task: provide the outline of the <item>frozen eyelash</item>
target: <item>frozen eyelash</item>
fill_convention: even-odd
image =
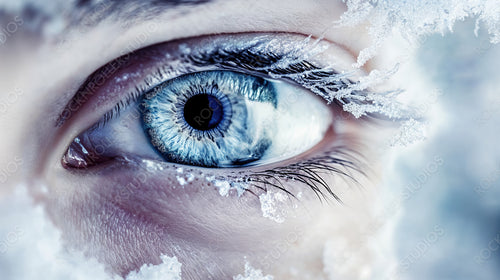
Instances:
[[[97,127],[104,125],[110,120],[118,116],[123,109],[137,100],[146,92],[158,84],[172,78],[173,72],[177,72],[175,76],[192,72],[206,71],[215,67],[219,69],[230,69],[252,74],[259,74],[266,78],[277,78],[278,75],[282,76],[286,75],[288,80],[325,97],[328,91],[339,91],[347,88],[353,83],[347,79],[347,74],[339,74],[335,70],[327,68],[321,68],[306,60],[300,59],[295,59],[293,64],[281,64],[281,67],[269,68],[275,63],[284,59],[285,55],[279,55],[269,51],[265,53],[255,51],[256,46],[243,49],[231,51],[218,49],[208,52],[193,54],[183,57],[182,67],[174,71],[168,66],[160,68],[155,71],[140,85],[136,86],[134,90],[127,95],[125,99],[117,103],[114,108],[105,114],[101,122],[97,123]],[[342,106],[343,103],[347,103],[349,99],[332,100],[337,105]],[[357,94],[364,95],[360,90]]]
[[[303,86],[326,99],[329,103],[333,101],[332,97],[328,92],[335,92],[347,88],[354,83],[348,79],[349,74],[342,74],[330,68],[321,68],[311,63],[304,57],[289,53],[279,55],[275,53],[261,50],[265,49],[261,43],[256,43],[241,49],[229,49],[217,48],[207,52],[202,52],[190,53],[185,56],[186,61],[197,66],[206,66],[210,65],[228,69],[238,69],[261,74],[273,78],[290,80]],[[361,91],[355,94],[363,94]]]
[[[367,176],[361,167],[361,162],[358,154],[344,146],[334,146],[328,151],[321,155],[300,161],[286,166],[282,166],[260,171],[250,172],[242,176],[236,175],[223,176],[219,179],[228,181],[230,185],[245,185],[244,190],[254,195],[259,196],[254,190],[259,190],[266,193],[272,188],[279,190],[292,197],[297,197],[293,192],[286,187],[286,182],[293,181],[301,184],[307,187],[313,191],[319,200],[328,200],[329,197],[333,197],[337,202],[342,202],[341,197],[336,193],[335,186],[325,180],[325,175],[337,175],[349,180],[353,183],[358,184],[357,175]]]
[[[356,69],[345,72],[336,71],[334,66],[319,67],[309,61],[317,61],[316,56],[326,51],[330,45],[321,39],[313,40],[310,36],[300,42],[293,42],[268,39],[274,35],[264,35],[235,46],[222,40],[216,40],[212,48],[197,50],[187,49],[184,54],[185,60],[198,66],[215,65],[223,68],[232,69],[241,69],[265,75],[272,78],[291,81],[322,97],[329,103],[333,102],[343,107],[344,111],[351,112],[356,118],[367,116],[388,119],[407,119],[411,117],[411,113],[401,104],[395,101],[394,96],[401,92],[396,90],[377,92],[373,92],[368,89],[386,81],[397,71],[397,67],[387,70],[374,70],[358,79],[353,79],[356,73]]]

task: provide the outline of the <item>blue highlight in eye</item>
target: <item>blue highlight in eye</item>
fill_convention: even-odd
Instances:
[[[277,100],[276,91],[272,83],[259,77],[228,71],[206,71],[181,76],[167,81],[154,88],[143,96],[141,104],[143,127],[152,144],[167,161],[176,163],[207,167],[230,167],[246,165],[258,160],[262,157],[272,142],[267,130],[262,128],[267,124],[256,123],[256,116],[258,110],[271,110],[276,108]]]

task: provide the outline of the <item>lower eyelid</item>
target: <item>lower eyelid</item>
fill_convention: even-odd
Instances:
[[[66,228],[65,232],[77,236],[83,249],[87,246],[101,246],[101,238],[105,238],[105,244],[113,249],[104,249],[104,253],[92,251],[107,259],[109,252],[116,258],[125,258],[131,254],[122,248],[133,247],[134,259],[140,255],[142,259],[135,268],[130,263],[118,264],[113,269],[123,275],[160,255],[170,251],[175,243],[178,250],[186,250],[186,246],[197,246],[204,249],[222,236],[237,240],[263,240],[279,236],[287,225],[279,223],[265,215],[262,209],[261,195],[274,192],[282,192],[288,199],[276,206],[287,222],[291,219],[304,217],[312,206],[316,207],[318,199],[326,198],[311,189],[310,185],[293,179],[298,170],[275,169],[280,167],[287,168],[296,163],[301,163],[303,167],[314,169],[313,165],[306,166],[308,159],[320,164],[318,158],[328,155],[355,161],[355,156],[342,156],[340,152],[349,154],[349,150],[340,147],[346,143],[341,136],[330,131],[322,142],[313,150],[296,158],[265,167],[254,167],[244,171],[235,169],[229,170],[221,169],[193,168],[134,157],[119,159],[105,167],[80,173],[71,171],[64,181],[59,178],[58,183],[77,182],[60,187],[68,192],[70,209],[63,205],[58,205],[51,211],[58,211],[62,213],[73,213],[76,225],[83,225],[82,227]],[[225,194],[217,184],[219,182],[234,182],[241,178],[263,178],[259,173],[272,169],[285,172],[279,183],[266,177],[271,184],[253,181],[254,185],[240,196],[235,188]],[[238,244],[227,242],[220,242],[216,249],[237,252],[249,252],[255,250],[261,250],[265,252],[266,248],[259,248],[261,242],[245,242]],[[345,179],[344,175],[324,169],[316,174],[325,180],[336,194],[339,186],[335,184],[335,177]],[[101,223],[97,231],[89,231],[85,224],[95,224],[96,220]],[[342,165],[332,165],[352,175],[358,174],[352,168],[342,169]],[[61,227],[72,226],[65,220],[59,222]],[[194,179],[190,182],[190,174],[194,174]],[[157,244],[158,240],[153,238],[161,238],[162,242]],[[278,190],[282,186],[286,191]],[[189,183],[182,185],[183,180]],[[323,190],[327,197],[331,197]],[[182,261],[183,265],[189,262]]]
[[[294,196],[301,192],[309,192],[313,186],[323,198],[330,197],[337,199],[333,186],[322,184],[322,180],[328,181],[331,177],[347,176],[341,173],[350,174],[354,176],[361,175],[357,163],[361,160],[355,155],[350,153],[349,146],[342,141],[343,137],[330,131],[319,145],[309,152],[288,160],[258,167],[219,169],[199,168],[163,162],[161,159],[145,159],[144,157],[131,154],[118,157],[112,162],[106,165],[80,171],[75,169],[74,175],[81,174],[82,178],[94,177],[102,181],[99,185],[105,185],[107,179],[126,177],[133,181],[137,174],[146,175],[153,180],[161,180],[170,187],[180,189],[184,188],[184,184],[198,184],[209,186],[209,189],[203,191],[216,193],[220,191],[220,185],[229,185],[233,196],[242,188],[248,188],[250,193],[257,194],[265,190],[283,191]],[[293,181],[293,187],[281,188],[290,184]],[[346,162],[332,163],[333,159]],[[119,188],[118,184],[113,184],[111,188]],[[354,143],[352,136],[348,142]],[[309,173],[302,172],[306,167]],[[124,185],[130,184],[124,180]]]

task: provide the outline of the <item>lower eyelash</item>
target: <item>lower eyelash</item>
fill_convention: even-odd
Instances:
[[[355,173],[366,176],[360,167],[359,154],[345,146],[336,146],[331,148],[326,152],[320,155],[288,165],[246,174],[242,177],[227,176],[226,180],[237,182],[243,182],[248,186],[245,190],[256,195],[249,187],[254,187],[265,192],[268,192],[268,186],[278,189],[295,198],[293,193],[285,187],[285,181],[292,181],[298,182],[312,189],[320,200],[332,197],[338,202],[342,202],[341,197],[335,193],[334,187],[323,178],[326,175],[336,174],[349,179],[354,183],[359,183],[352,174]],[[101,121],[96,124],[97,127],[103,126],[110,120],[119,116],[120,112],[128,106],[136,101],[141,97],[143,90],[138,88],[133,92],[129,93],[126,99],[117,104],[114,109],[106,113]]]
[[[256,172],[245,175],[243,179],[237,180],[244,182],[250,186],[261,190],[267,192],[269,186],[284,192],[293,197],[297,197],[285,186],[285,182],[290,181],[298,182],[310,188],[320,200],[326,200],[332,196],[337,202],[342,202],[341,197],[335,193],[334,187],[325,180],[323,176],[335,174],[339,175],[350,180],[354,183],[359,184],[354,175],[355,173],[366,177],[360,166],[361,164],[354,151],[344,146],[336,146],[324,154],[284,166]],[[257,196],[253,191],[248,188],[245,190]]]

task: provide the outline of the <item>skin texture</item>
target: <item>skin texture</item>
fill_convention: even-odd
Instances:
[[[10,172],[6,183],[2,185],[1,194],[7,193],[19,182],[27,182],[36,201],[43,204],[55,225],[60,228],[67,246],[81,251],[105,264],[109,271],[124,276],[146,263],[159,264],[161,255],[176,256],[183,265],[183,279],[228,279],[242,272],[245,260],[279,279],[316,279],[323,276],[323,245],[331,238],[340,236],[351,244],[356,244],[362,233],[365,222],[371,218],[369,198],[373,189],[367,186],[361,195],[356,183],[328,174],[325,180],[335,185],[349,211],[332,199],[321,202],[310,189],[296,182],[284,181],[291,194],[303,193],[301,199],[289,199],[282,209],[289,216],[284,223],[277,223],[262,216],[258,196],[263,190],[254,189],[254,194],[247,192],[240,197],[233,191],[226,197],[220,195],[214,185],[205,179],[209,175],[228,174],[225,170],[185,169],[195,175],[195,181],[182,188],[177,185],[177,166],[163,165],[162,170],[152,170],[139,159],[131,157],[118,164],[75,172],[62,168],[61,158],[72,139],[98,120],[109,108],[100,108],[76,113],[73,119],[62,127],[54,127],[54,121],[82,82],[96,69],[125,53],[157,43],[209,34],[260,32],[284,32],[318,37],[346,10],[342,3],[328,0],[306,1],[284,1],[216,1],[182,13],[174,9],[169,9],[149,20],[124,24],[128,19],[108,19],[76,35],[68,31],[60,37],[41,37],[20,33],[0,49],[1,64],[10,66],[0,68],[1,94],[6,95],[19,89],[19,98],[11,103],[0,119],[0,128],[8,133],[2,135],[0,166],[16,163],[16,172]],[[352,143],[365,141],[368,129],[362,121],[344,117],[341,122],[346,135],[330,135],[312,151],[308,151],[302,158],[320,153],[335,145],[348,142],[357,153],[364,153],[365,149]],[[325,34],[325,39],[336,44],[346,53],[345,64],[349,65],[366,41],[362,30],[344,29],[329,29]],[[363,183],[367,178],[354,172],[355,179]],[[362,261],[369,264],[371,256],[367,251]],[[61,46],[56,43],[63,38],[66,43]],[[288,163],[296,162],[301,158],[293,158]]]

